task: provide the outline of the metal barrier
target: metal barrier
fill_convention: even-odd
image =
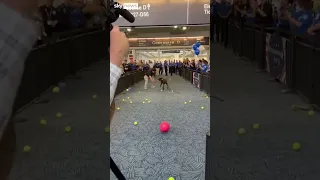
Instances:
[[[115,96],[119,94],[127,89],[131,86],[140,81],[143,80],[144,74],[144,72],[140,71],[131,71],[133,72],[128,72],[121,76],[121,78],[119,79],[117,88],[115,94]]]
[[[86,34],[78,35],[74,37],[59,40],[54,43],[41,46],[32,50],[26,60],[24,72],[15,102],[14,107],[14,112],[38,97],[46,90],[64,79],[69,75],[75,74],[78,71],[107,57],[108,32],[99,30],[100,31],[91,32]]]
[[[184,68],[182,68],[182,77],[186,80],[190,82],[190,83],[194,85],[201,90],[206,92],[209,96],[210,94],[210,75],[209,73],[205,73],[190,69]],[[195,82],[195,78],[197,78],[198,82],[196,84]],[[197,76],[195,77],[194,73],[197,73]]]
[[[320,105],[320,82],[319,78],[320,73],[318,69],[320,66],[320,53],[319,44],[315,39],[319,39],[320,36],[316,37],[311,37],[306,35],[302,36],[297,36],[291,33],[273,27],[269,27],[254,25],[248,25],[241,22],[234,21],[219,17],[220,31],[227,32],[228,38],[221,38],[221,44],[225,43],[239,56],[257,64],[257,67],[262,70],[269,72],[271,76],[286,84],[288,88],[294,90],[303,96],[309,103],[314,104],[319,107]],[[226,20],[228,22],[221,23]]]

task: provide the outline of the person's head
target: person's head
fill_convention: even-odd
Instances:
[[[208,61],[207,60],[203,60],[203,63],[206,65],[208,65]]]
[[[199,62],[200,65],[202,62],[201,58],[198,62]]]

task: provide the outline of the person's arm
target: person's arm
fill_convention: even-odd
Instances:
[[[17,91],[20,83],[24,68],[24,64],[25,60],[32,48],[37,39],[38,35],[35,26],[36,25],[32,23],[33,22],[20,14],[27,14],[28,11],[24,11],[23,7],[19,7],[15,2],[15,0],[11,1],[6,4],[3,4],[7,1],[0,1],[0,10],[1,14],[0,19],[0,31],[2,35],[1,39],[3,43],[0,43],[0,49],[3,51],[0,51],[0,87],[0,140],[2,136],[3,131],[7,124],[11,116],[13,106]],[[31,12],[29,17],[32,17]]]
[[[115,65],[111,63],[110,64],[110,106],[113,101],[115,92],[117,87],[118,81],[121,76],[122,72],[120,68]]]
[[[308,29],[308,33],[314,35],[315,33],[313,32],[320,30],[320,23],[316,24],[312,26]]]

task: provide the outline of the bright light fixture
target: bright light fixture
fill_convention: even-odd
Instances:
[[[186,27],[182,27],[182,30],[186,30],[188,28]]]
[[[131,28],[128,28],[127,31],[130,32],[132,31]]]
[[[179,27],[178,26],[174,26],[175,29]]]

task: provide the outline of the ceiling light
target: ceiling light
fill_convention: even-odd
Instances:
[[[131,32],[131,28],[127,28],[127,31],[130,32]]]
[[[178,26],[174,26],[175,29],[179,27]]]
[[[186,30],[188,28],[186,27],[182,27],[182,30]]]

